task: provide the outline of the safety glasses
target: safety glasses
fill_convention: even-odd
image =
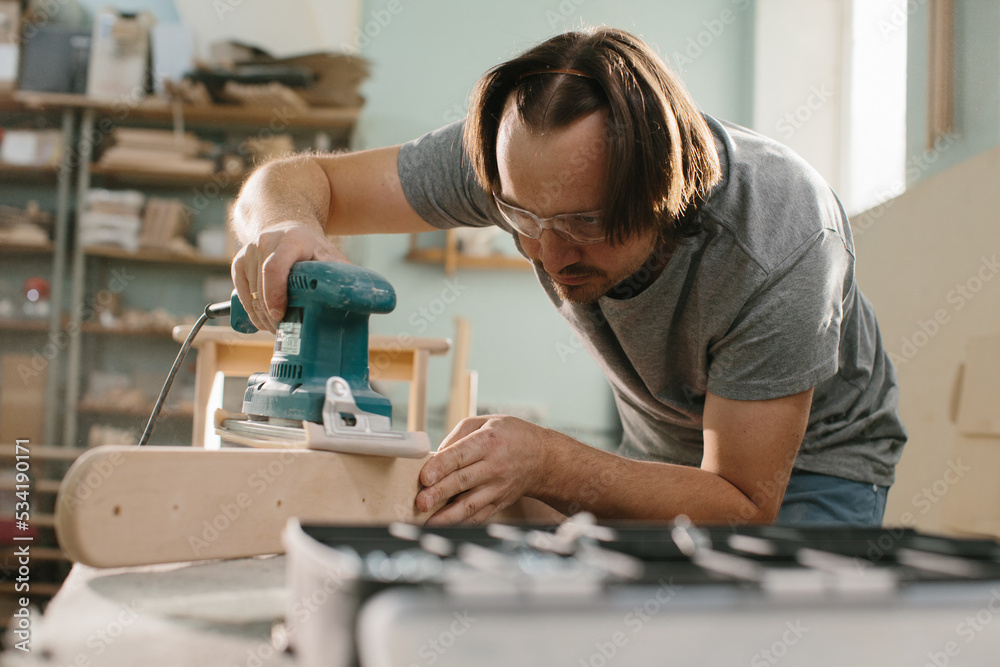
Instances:
[[[521,234],[532,239],[539,239],[545,229],[551,229],[563,239],[580,244],[591,244],[603,241],[607,238],[602,225],[600,211],[561,214],[546,218],[541,218],[529,211],[514,206],[506,202],[494,192],[493,197],[503,218]]]

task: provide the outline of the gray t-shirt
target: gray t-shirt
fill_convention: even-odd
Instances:
[[[630,295],[627,282],[589,306],[562,301],[543,274],[538,279],[552,301],[609,378],[625,432],[619,454],[698,467],[703,457],[703,413],[706,391],[734,400],[765,400],[815,389],[807,430],[794,469],[889,486],[907,435],[898,415],[898,388],[895,371],[883,346],[872,307],[854,283],[854,247],[847,218],[832,190],[808,164],[783,145],[740,127],[706,116],[716,141],[724,177],[697,211],[702,230],[677,248],[660,276],[645,289]],[[440,228],[496,225],[514,234],[477,181],[463,153],[461,120],[404,145],[397,162],[405,196],[424,220]]]

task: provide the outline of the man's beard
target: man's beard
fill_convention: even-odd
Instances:
[[[625,266],[617,273],[613,275],[595,268],[584,265],[571,265],[562,271],[562,276],[587,277],[591,279],[581,285],[568,285],[560,283],[545,271],[540,261],[533,262],[539,272],[547,278],[558,296],[565,301],[581,305],[592,304],[613,290],[617,293],[611,296],[622,299],[629,298],[639,293],[659,275],[669,258],[669,253],[658,247],[646,258]],[[644,267],[648,269],[637,275]]]
[[[559,282],[546,273],[539,262],[535,262],[536,266],[549,281],[556,293],[562,300],[578,304],[589,304],[594,303],[614,286],[615,282],[609,280],[606,273],[589,267],[568,267],[562,274],[566,276],[584,276],[592,278],[585,283],[578,285],[567,285]]]

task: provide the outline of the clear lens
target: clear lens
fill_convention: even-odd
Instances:
[[[539,239],[544,229],[551,229],[565,239],[576,243],[587,244],[600,242],[606,239],[598,212],[562,214],[548,218],[539,218],[530,212],[513,206],[500,199],[495,193],[494,198],[503,217],[521,234],[533,239]]]

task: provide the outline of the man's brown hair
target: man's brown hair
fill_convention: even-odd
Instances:
[[[666,242],[697,232],[685,217],[722,177],[712,133],[684,87],[651,48],[629,32],[607,27],[596,27],[569,32],[553,37],[482,75],[474,90],[465,129],[464,143],[479,182],[486,190],[501,193],[496,148],[499,124],[509,99],[521,120],[533,130],[560,129],[595,110],[604,109],[609,113],[605,138],[609,165],[603,212],[607,232],[612,244],[649,229],[658,229]]]

